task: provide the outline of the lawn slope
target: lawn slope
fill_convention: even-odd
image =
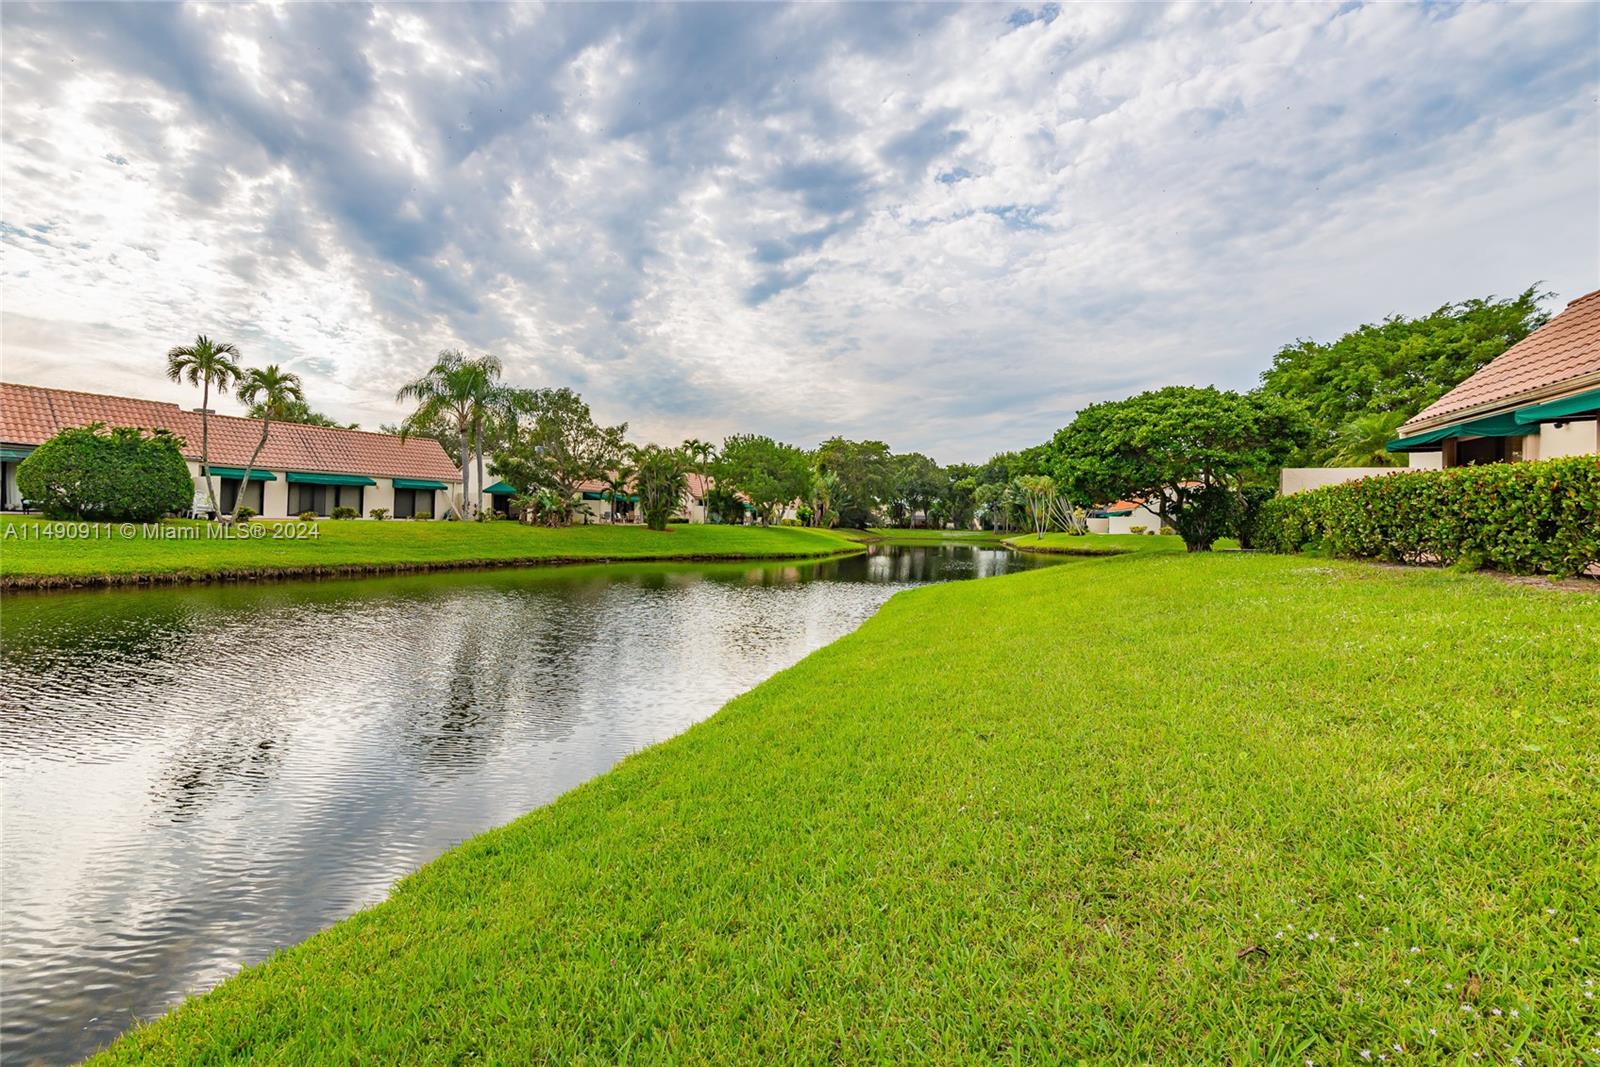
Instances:
[[[824,529],[675,525],[660,533],[639,526],[596,524],[554,529],[512,523],[324,521],[315,524],[316,538],[283,536],[303,530],[305,524],[259,523],[260,538],[186,539],[144,536],[144,526],[133,526],[134,537],[123,537],[121,524],[50,523],[31,519],[0,519],[0,585],[102,584],[306,574],[372,573],[440,568],[605,560],[775,558],[828,555],[857,548],[855,544]],[[205,533],[206,523],[160,523],[162,531],[191,530]],[[55,528],[75,534],[40,538],[35,532]]]
[[[389,902],[342,923],[116,1043],[103,1062],[833,1061],[1348,1062],[1478,1062],[1574,1063],[1598,1046],[1600,948],[1600,597],[1510,586],[1482,577],[1241,554],[1138,553],[900,594],[861,629],[733,702],[714,718],[514,823],[468,842],[399,884]]]

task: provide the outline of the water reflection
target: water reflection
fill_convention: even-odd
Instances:
[[[980,577],[1051,562],[993,548],[890,548],[817,564],[602,567],[7,597],[0,621],[0,767],[3,771],[3,913],[0,917],[0,1053],[7,1062],[63,1062],[83,1056],[127,1026],[384,896],[393,881],[458,841],[540,805],[641,748],[679,732],[746,688],[857,626],[898,588],[927,581]]]

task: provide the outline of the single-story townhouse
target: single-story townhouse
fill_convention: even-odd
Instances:
[[[289,517],[307,512],[328,517],[336,507],[350,507],[363,519],[380,507],[397,519],[425,514],[442,519],[462,492],[462,476],[442,447],[432,439],[412,437],[403,442],[397,436],[385,433],[274,422],[247,486],[243,478],[261,436],[261,420],[226,415],[209,416],[209,460],[221,510],[229,513],[242,492],[245,505],[265,517]],[[199,412],[162,402],[0,382],[0,455],[3,459],[3,507],[17,511],[23,504],[16,482],[16,467],[33,449],[64,429],[93,423],[167,430],[184,439],[182,450],[196,483],[196,499],[202,500],[206,491],[200,465],[201,420]],[[484,495],[486,508],[509,499],[510,486],[491,486]]]
[[[1150,501],[1120,500],[1089,511],[1086,520],[1089,532],[1111,534],[1148,533],[1152,534],[1159,533],[1163,525],[1159,513],[1150,507]],[[1135,526],[1141,527],[1138,531],[1133,530]]]
[[[1487,463],[1547,459],[1600,453],[1600,293],[1600,289],[1570,302],[1565,310],[1407,421],[1387,450],[1408,453],[1410,465],[1449,468]]]

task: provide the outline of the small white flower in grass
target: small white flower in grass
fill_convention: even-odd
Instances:
[[[1546,907],[1544,910],[1546,914],[1552,916],[1556,914],[1556,909],[1551,907]]]
[[[1386,934],[1390,932],[1390,928],[1386,926],[1382,927],[1382,932]]]
[[[1494,1016],[1501,1016],[1503,1013],[1501,1009],[1497,1008],[1492,1008],[1490,1013]]]
[[[1591,1000],[1595,998],[1595,994],[1593,990],[1585,990],[1584,995],[1586,999],[1591,999]]]
[[[1398,1043],[1392,1044],[1392,1049],[1397,1053],[1403,1052],[1402,1046]]]
[[[1281,929],[1275,933],[1275,939],[1281,939],[1284,937],[1284,933]]]
[[[1372,1054],[1369,1049],[1362,1049],[1359,1053],[1362,1060],[1371,1060]]]
[[[1419,946],[1412,946],[1410,950],[1410,954],[1420,954],[1421,950]]]
[[[1523,1059],[1519,1056],[1511,1056],[1511,1062],[1519,1067],[1524,1063]]]
[[[1475,1011],[1475,1008],[1469,1004],[1463,1003],[1461,1006],[1461,1011],[1471,1013]]]
[[[1569,943],[1576,945],[1580,943],[1580,938],[1577,936],[1573,936],[1569,938]]]
[[[1453,990],[1453,983],[1445,983],[1444,988],[1447,990]]]
[[[1520,1013],[1517,1009],[1511,1009],[1509,1014],[1512,1019],[1516,1019],[1520,1017]]]
[[[1307,939],[1313,941],[1317,939],[1318,935],[1316,931],[1312,931],[1307,935]]]
[[[1412,985],[1412,980],[1408,978],[1403,979],[1403,984],[1408,987]]]

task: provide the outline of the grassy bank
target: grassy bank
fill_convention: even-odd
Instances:
[[[1509,586],[1479,577],[1257,555],[1146,552],[900,594],[862,629],[735,701],[712,719],[511,825],[475,838],[401,883],[387,903],[346,921],[118,1042],[104,1062],[817,1061],[1365,1062],[1477,1062],[1573,1063],[1599,1044],[1600,972],[1600,598]]]
[[[1045,534],[1042,538],[1032,533],[1024,533],[1006,535],[1005,544],[1026,551],[1088,556],[1114,555],[1135,552],[1145,553],[1184,552],[1186,548],[1181,538],[1174,535],[1099,534],[1073,535],[1058,532]],[[1225,538],[1218,541],[1213,548],[1218,551],[1229,551],[1237,548],[1237,541]]]
[[[591,525],[552,529],[510,523],[324,521],[314,524],[316,537],[305,537],[303,523],[253,523],[262,536],[225,538],[165,536],[208,533],[207,523],[163,522],[157,536],[147,536],[144,526],[133,526],[128,537],[120,525],[55,524],[33,519],[0,519],[0,586],[15,587],[367,572],[622,559],[732,559],[827,555],[855,548],[854,543],[826,531],[809,529],[678,525],[659,533],[636,526]],[[59,536],[40,536],[55,529],[65,531]]]

